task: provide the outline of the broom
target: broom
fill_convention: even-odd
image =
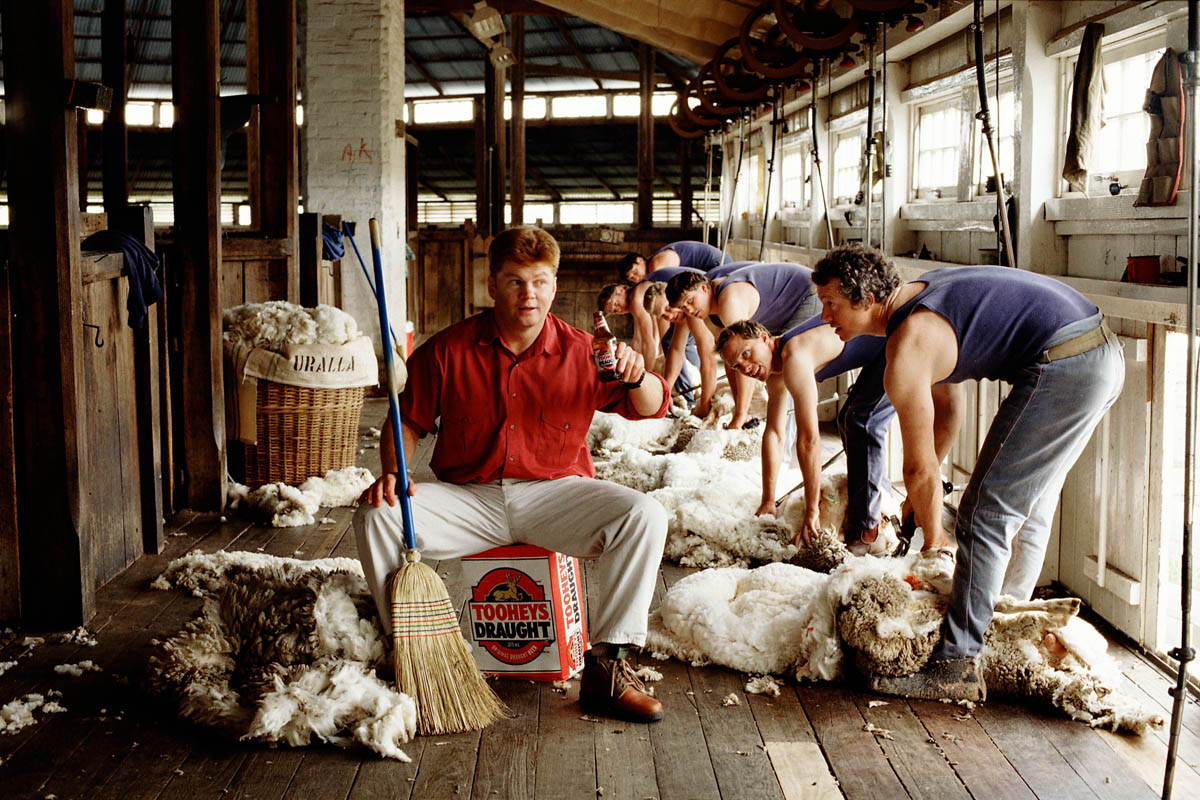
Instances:
[[[437,735],[477,730],[506,715],[506,708],[483,678],[457,625],[457,616],[445,586],[435,570],[421,562],[415,538],[398,400],[396,390],[394,359],[386,304],[377,219],[371,218],[369,224],[380,324],[388,383],[389,412],[397,459],[400,499],[406,548],[405,561],[389,579],[394,667],[398,688],[416,700],[418,734]]]

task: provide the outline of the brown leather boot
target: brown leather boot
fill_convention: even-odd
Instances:
[[[645,692],[646,688],[620,650],[614,653],[610,650],[609,655],[598,657],[589,652],[585,654],[585,665],[582,673],[579,700],[581,707],[585,712],[634,722],[648,722],[661,720],[664,715],[662,703]]]

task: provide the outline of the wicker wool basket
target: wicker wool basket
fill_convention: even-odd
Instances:
[[[312,476],[323,476],[327,470],[344,468],[355,464],[359,417],[363,405],[365,387],[333,388],[300,387],[258,379],[256,413],[257,445],[243,444],[244,452],[245,481],[252,489],[267,483],[283,482],[295,486]]]

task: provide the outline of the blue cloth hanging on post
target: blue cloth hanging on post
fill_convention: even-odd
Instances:
[[[329,261],[337,261],[341,260],[345,253],[345,247],[343,241],[343,234],[341,230],[328,224],[323,222],[322,225],[322,234],[323,244],[322,259]]]
[[[131,328],[140,329],[146,326],[148,313],[146,308],[164,298],[159,274],[161,263],[158,256],[137,238],[120,231],[106,229],[93,234],[82,242],[81,249],[99,251],[121,251],[124,261],[123,273],[130,277],[127,303],[128,323]]]

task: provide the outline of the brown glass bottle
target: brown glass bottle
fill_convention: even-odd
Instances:
[[[616,368],[616,339],[609,328],[602,311],[595,311],[593,319],[593,352],[599,375],[600,380],[606,382],[616,381],[620,378]]]

